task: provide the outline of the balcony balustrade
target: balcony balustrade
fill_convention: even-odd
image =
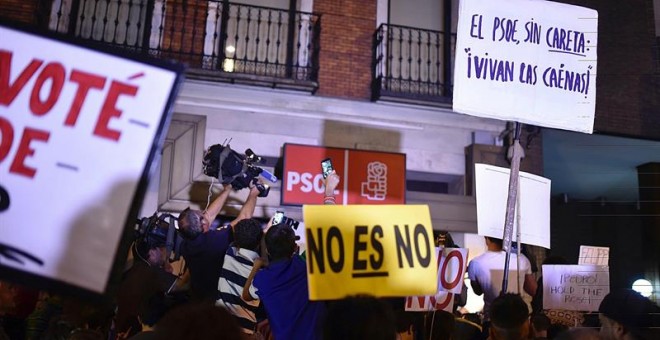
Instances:
[[[382,24],[374,34],[373,71],[372,95],[374,100],[383,100],[445,104],[451,103],[452,91],[452,69],[456,35],[443,32],[396,25]]]
[[[101,44],[161,58],[178,60],[187,64],[189,68],[188,77],[310,90],[315,91],[318,87],[318,65],[320,45],[320,15],[292,10],[232,3],[227,1],[201,0],[54,0],[47,15],[49,28],[87,41],[93,44]]]

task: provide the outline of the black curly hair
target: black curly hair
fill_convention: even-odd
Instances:
[[[258,220],[254,219],[244,219],[239,221],[234,228],[234,244],[238,247],[242,248],[256,251],[261,241],[263,234],[261,224]]]

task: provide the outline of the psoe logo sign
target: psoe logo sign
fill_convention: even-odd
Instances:
[[[382,201],[387,197],[387,165],[379,161],[369,162],[367,169],[367,181],[362,183],[361,192],[361,196],[365,197],[369,200]]]
[[[356,294],[368,294],[376,296],[413,296],[434,294],[437,289],[437,256],[433,241],[433,235],[429,210],[427,205],[304,205],[303,210],[306,232],[306,242],[309,292],[311,300],[337,299]]]

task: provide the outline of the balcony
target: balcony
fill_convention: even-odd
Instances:
[[[382,24],[374,34],[372,100],[380,100],[439,105],[449,105],[452,99],[453,59],[456,39],[456,35],[443,32],[396,25]]]
[[[297,11],[232,3],[227,1],[201,0],[54,0],[47,15],[50,29],[84,40],[93,45],[99,44],[165,59],[175,59],[188,65],[188,78],[267,86],[315,92],[318,87],[318,79],[320,40],[320,15]]]

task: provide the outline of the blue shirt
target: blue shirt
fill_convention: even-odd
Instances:
[[[218,281],[223,266],[224,258],[230,244],[233,240],[233,235],[231,227],[225,227],[218,230],[210,230],[199,235],[194,240],[186,240],[182,243],[181,250],[181,255],[183,256],[190,271],[190,280],[192,295],[194,299],[199,299],[215,301],[218,294]]]
[[[268,316],[269,323],[275,339],[279,340],[300,339],[320,339],[325,313],[325,304],[321,302],[315,302],[309,301],[308,294],[306,263],[298,256],[294,256],[292,259],[277,261],[262,269],[256,274],[253,283],[258,297],[264,305]]]

